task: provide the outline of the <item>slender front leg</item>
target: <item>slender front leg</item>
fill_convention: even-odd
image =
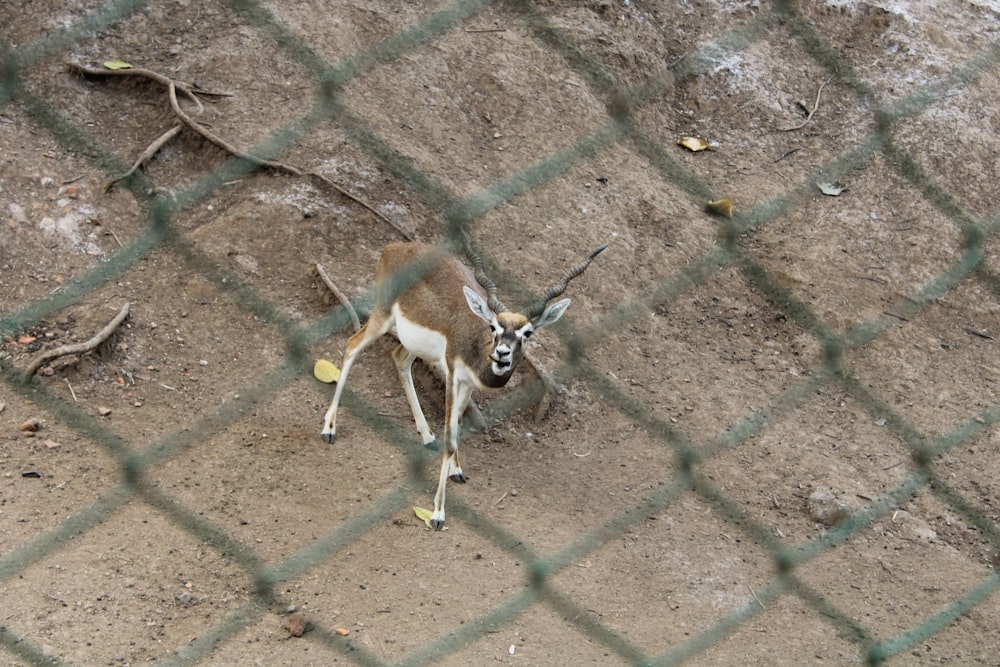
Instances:
[[[467,477],[463,474],[458,458],[458,424],[461,416],[471,396],[471,387],[454,380],[447,385],[446,398],[446,432],[445,437],[446,447],[443,455],[438,487],[434,499],[434,509],[431,519],[432,527],[436,530],[442,529],[445,523],[445,509],[446,487],[448,479],[460,483],[466,483]]]
[[[448,475],[451,480],[460,483],[466,483],[467,477],[463,474],[458,457],[458,436],[460,432],[460,421],[471,397],[471,387],[467,385],[456,382],[453,391],[453,400],[447,423],[449,450],[449,471]]]
[[[444,508],[446,493],[446,488],[450,466],[450,454],[446,451],[443,455],[437,490],[434,499],[434,508],[431,519],[431,524],[434,530],[440,530],[444,527],[445,521],[445,512]]]

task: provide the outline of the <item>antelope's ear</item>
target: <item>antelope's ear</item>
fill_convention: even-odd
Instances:
[[[535,329],[538,329],[553,323],[560,319],[564,314],[572,301],[568,298],[559,301],[546,307],[542,314],[535,319],[532,323]]]
[[[488,323],[492,324],[496,316],[482,296],[468,286],[463,286],[463,290],[468,304],[473,313]]]

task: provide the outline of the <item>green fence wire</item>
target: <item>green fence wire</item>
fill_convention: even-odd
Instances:
[[[899,123],[922,112],[945,92],[966,88],[1000,61],[1000,42],[971,57],[941,79],[894,103],[884,102],[799,13],[794,2],[775,1],[706,48],[632,86],[624,86],[528,0],[501,3],[501,10],[519,15],[545,47],[560,55],[607,107],[606,122],[566,147],[466,198],[459,198],[403,157],[342,102],[344,86],[379,64],[389,63],[477,15],[489,2],[458,1],[343,61],[327,62],[308,42],[253,1],[230,0],[231,9],[311,73],[319,91],[312,108],[250,149],[258,157],[277,156],[324,123],[331,123],[448,222],[445,234],[455,238],[493,208],[587,161],[612,144],[628,145],[666,182],[701,202],[715,197],[709,184],[684,168],[634,121],[636,113],[666,88],[704,74],[720,56],[739,53],[780,26],[792,33],[813,60],[870,111],[876,129],[785,192],[723,222],[714,249],[642,294],[635,294],[566,341],[571,355],[556,372],[558,379],[578,381],[677,454],[678,471],[654,492],[547,556],[535,552],[520,538],[455,497],[449,499],[449,520],[461,522],[528,566],[528,584],[487,613],[424,643],[395,664],[428,665],[540,604],[550,607],[622,659],[633,665],[675,665],[709,649],[783,595],[795,596],[853,641],[868,664],[877,665],[916,646],[976,607],[1000,587],[997,568],[964,594],[894,636],[880,637],[802,579],[796,569],[880,520],[917,491],[926,490],[984,536],[1000,555],[1000,528],[933,468],[934,458],[991,429],[1000,417],[1000,405],[991,405],[937,438],[926,435],[841,364],[845,353],[878,339],[894,322],[881,315],[840,333],[783,287],[745,245],[748,235],[805,202],[817,180],[835,181],[880,157],[963,233],[964,251],[950,267],[895,304],[890,312],[908,319],[970,277],[1000,300],[1000,277],[984,263],[985,245],[1000,224],[999,216],[973,217],[892,138]],[[140,451],[96,419],[36,383],[23,381],[17,368],[3,361],[3,382],[109,452],[121,467],[121,480],[110,492],[41,535],[0,556],[0,582],[9,580],[138,497],[201,542],[216,548],[253,579],[251,600],[218,620],[160,664],[193,665],[283,600],[278,586],[341,550],[407,505],[411,494],[402,483],[345,522],[278,564],[267,565],[252,547],[226,533],[148,480],[148,471],[240,419],[309,367],[308,348],[350,324],[343,308],[304,326],[292,321],[282,309],[213,262],[175,230],[174,217],[184,206],[212,197],[221,184],[257,168],[249,162],[233,158],[168,199],[158,195],[141,173],[125,182],[147,213],[145,230],[113,256],[50,295],[0,317],[0,334],[15,333],[76,302],[124,273],[155,250],[167,249],[243,308],[284,330],[285,353],[279,364],[261,374],[232,401]],[[729,424],[714,437],[695,442],[671,421],[627,394],[586,363],[583,352],[652,309],[703,282],[724,266],[738,271],[758,294],[822,343],[823,362],[761,409]],[[776,574],[747,603],[663,653],[653,655],[587,613],[580,603],[549,585],[551,578],[691,490],[772,556]],[[819,388],[835,386],[876,416],[908,447],[915,467],[903,481],[817,539],[790,546],[752,518],[699,470],[702,464],[760,434],[808,400]],[[61,116],[57,101],[40,98],[21,83],[22,72],[103,31],[150,3],[112,2],[63,31],[0,53],[0,105],[17,105],[68,150],[84,155],[105,173],[121,173],[126,167],[84,130]],[[349,391],[346,402],[353,414],[408,455],[413,479],[423,479],[427,454],[412,451],[413,436]],[[359,665],[385,665],[380,657],[319,624],[310,636],[331,651]],[[35,639],[0,626],[0,649],[30,664],[59,664]],[[502,415],[532,401],[531,387],[496,401],[494,409]],[[489,266],[510,283],[486,248],[480,248]]]

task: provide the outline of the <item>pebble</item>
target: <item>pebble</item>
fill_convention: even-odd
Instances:
[[[14,221],[20,224],[26,224],[28,220],[25,210],[21,205],[14,203],[8,203],[8,210]]]
[[[287,616],[283,624],[284,627],[292,637],[302,637],[309,628],[310,624],[307,616],[300,611],[296,611]]]
[[[35,418],[31,418],[19,424],[19,430],[23,432],[38,432],[41,428],[41,423],[39,419]]]
[[[836,497],[829,487],[817,487],[808,498],[808,509],[810,517],[814,520],[828,526],[832,526],[840,524],[850,516],[852,509],[850,505]]]
[[[892,517],[892,523],[901,525],[914,537],[921,542],[928,543],[936,542],[938,538],[937,532],[933,529],[927,521],[904,510],[896,510]]]

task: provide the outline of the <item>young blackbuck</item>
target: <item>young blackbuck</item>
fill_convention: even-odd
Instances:
[[[466,252],[475,270],[433,246],[414,242],[385,246],[376,270],[376,304],[366,324],[348,340],[340,376],[331,405],[325,415],[322,437],[329,443],[335,442],[337,411],[349,373],[359,353],[394,327],[400,343],[392,354],[408,403],[425,446],[435,442],[414,389],[411,367],[417,357],[438,369],[445,380],[445,445],[431,523],[439,531],[445,523],[445,489],[448,478],[461,483],[466,481],[457,456],[459,423],[474,390],[501,388],[506,385],[524,352],[523,345],[533,332],[562,318],[571,301],[565,298],[550,305],[550,301],[564,292],[571,280],[582,273],[606,245],[594,250],[584,262],[566,272],[562,280],[546,290],[541,300],[523,313],[511,313],[497,298],[497,287],[484,273],[482,263],[465,237]]]

